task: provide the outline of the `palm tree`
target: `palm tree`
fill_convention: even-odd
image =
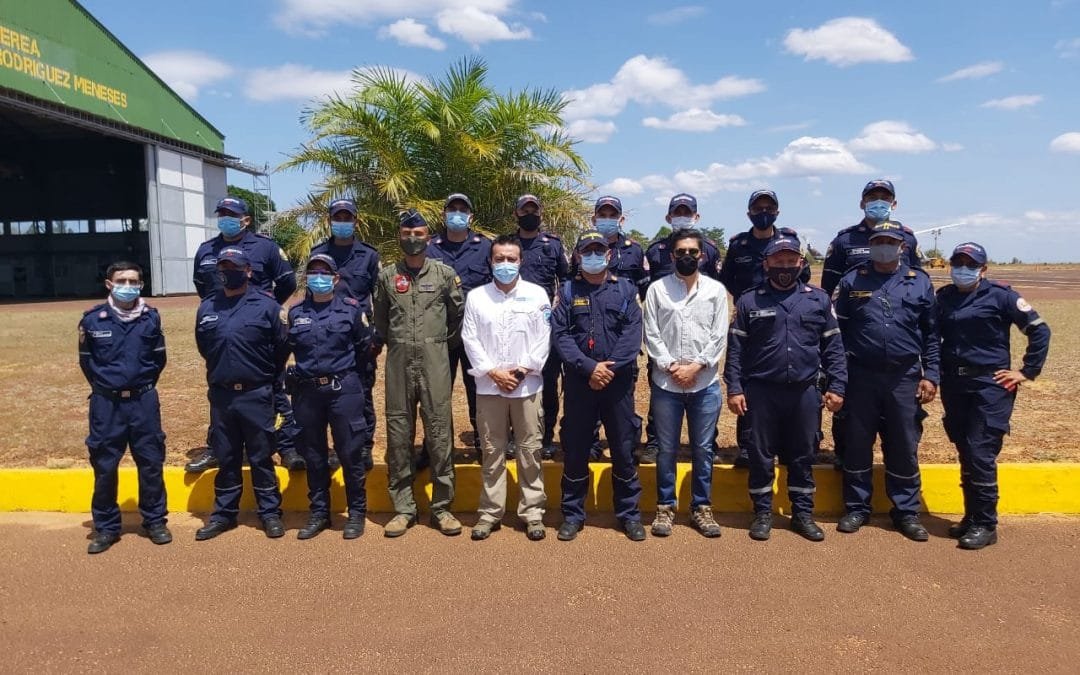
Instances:
[[[345,96],[334,96],[304,111],[301,119],[314,136],[280,167],[314,169],[324,173],[323,181],[291,215],[310,228],[295,244],[290,256],[305,260],[311,247],[329,236],[324,214],[330,200],[347,196],[357,200],[359,235],[390,261],[401,255],[396,245],[398,214],[415,207],[431,223],[437,223],[446,195],[456,192],[468,193],[474,205],[477,229],[491,233],[513,230],[512,208],[517,196],[528,191],[538,195],[544,203],[547,228],[572,237],[590,214],[584,197],[589,188],[586,165],[561,127],[561,113],[566,104],[555,90],[529,90],[499,94],[486,83],[487,67],[482,59],[466,58],[449,68],[441,80],[415,81],[389,69],[357,70],[353,72],[354,91]]]

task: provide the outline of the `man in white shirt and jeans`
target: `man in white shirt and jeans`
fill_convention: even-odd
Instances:
[[[657,462],[657,513],[651,529],[653,536],[668,536],[672,532],[676,503],[676,460],[684,413],[687,420],[692,457],[691,522],[705,537],[718,537],[722,533],[711,511],[712,455],[712,435],[717,423],[722,401],[718,369],[725,349],[729,316],[727,292],[719,282],[698,272],[698,262],[704,254],[703,236],[695,230],[683,230],[672,235],[671,252],[677,271],[649,285],[645,300],[643,321],[647,351],[654,364],[652,371],[651,406],[660,450]]]
[[[472,540],[482,540],[501,527],[507,496],[505,454],[511,425],[516,443],[517,476],[521,495],[517,512],[526,525],[529,540],[542,540],[546,534],[542,521],[546,499],[541,462],[543,427],[542,389],[543,385],[542,369],[549,355],[551,305],[546,291],[541,286],[519,279],[522,247],[515,235],[502,235],[492,243],[491,262],[494,281],[473,290],[467,295],[462,330],[462,341],[472,367],[468,372],[475,377],[477,392],[476,417],[481,443],[483,486],[480,499],[479,521],[472,531]]]

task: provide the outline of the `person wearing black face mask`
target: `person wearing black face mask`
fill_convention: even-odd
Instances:
[[[798,233],[791,228],[775,226],[779,213],[778,197],[773,190],[755,190],[749,197],[747,216],[752,224],[751,228],[730,238],[719,278],[731,295],[733,304],[748,290],[761,284],[764,280],[765,269],[763,265],[766,247],[778,238],[784,237],[798,240]],[[734,463],[737,468],[744,468],[748,466],[751,435],[750,414],[737,417],[736,435],[739,451]],[[810,281],[810,267],[804,264],[799,274],[799,279],[803,284]]]
[[[553,300],[557,287],[569,278],[569,267],[563,244],[557,236],[540,230],[542,224],[543,210],[539,197],[526,193],[517,199],[514,212],[518,225],[517,235],[521,245],[520,279],[539,285],[547,292],[549,299]],[[544,412],[544,428],[542,442],[542,458],[550,460],[555,454],[554,433],[559,411],[559,385],[561,373],[561,361],[556,349],[552,349],[543,371],[542,405]],[[508,456],[512,456],[512,451],[508,451]]]
[[[764,253],[763,271],[766,280],[737,299],[724,373],[730,411],[743,418],[753,409],[750,421],[751,435],[748,487],[755,514],[748,534],[755,540],[767,540],[771,534],[775,453],[787,467],[787,488],[792,507],[791,529],[810,541],[822,541],[825,534],[812,518],[815,485],[812,471],[819,408],[823,401],[828,410],[837,411],[843,404],[847,375],[840,332],[828,295],[821,289],[799,281],[803,263],[799,240],[783,236],[770,242]],[[821,397],[816,386],[819,368],[829,373],[829,390]]]

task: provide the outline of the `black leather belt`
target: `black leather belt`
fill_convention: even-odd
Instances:
[[[229,391],[240,392],[249,391],[260,388],[269,386],[273,383],[268,382],[262,383],[235,382],[231,383],[224,383],[212,385],[215,387]]]
[[[949,368],[946,372],[951,375],[955,375],[959,377],[975,377],[992,374],[1001,369],[1001,368],[986,366],[959,366],[954,368]]]
[[[155,384],[148,384],[137,388],[113,390],[97,386],[92,387],[93,393],[101,395],[114,400],[128,400],[137,398],[154,388]]]
[[[336,388],[340,388],[340,382],[346,378],[351,373],[347,372],[342,372],[329,375],[307,378],[302,378],[298,379],[298,384],[305,386],[316,386],[336,385]]]

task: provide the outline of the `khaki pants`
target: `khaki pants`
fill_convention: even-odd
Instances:
[[[528,397],[511,398],[495,395],[477,395],[477,425],[481,440],[483,485],[478,512],[482,521],[499,522],[504,516],[507,496],[505,452],[509,439],[509,429],[512,424],[516,446],[517,475],[520,493],[517,515],[525,522],[542,519],[546,500],[540,456],[543,425],[542,395],[538,392]]]

